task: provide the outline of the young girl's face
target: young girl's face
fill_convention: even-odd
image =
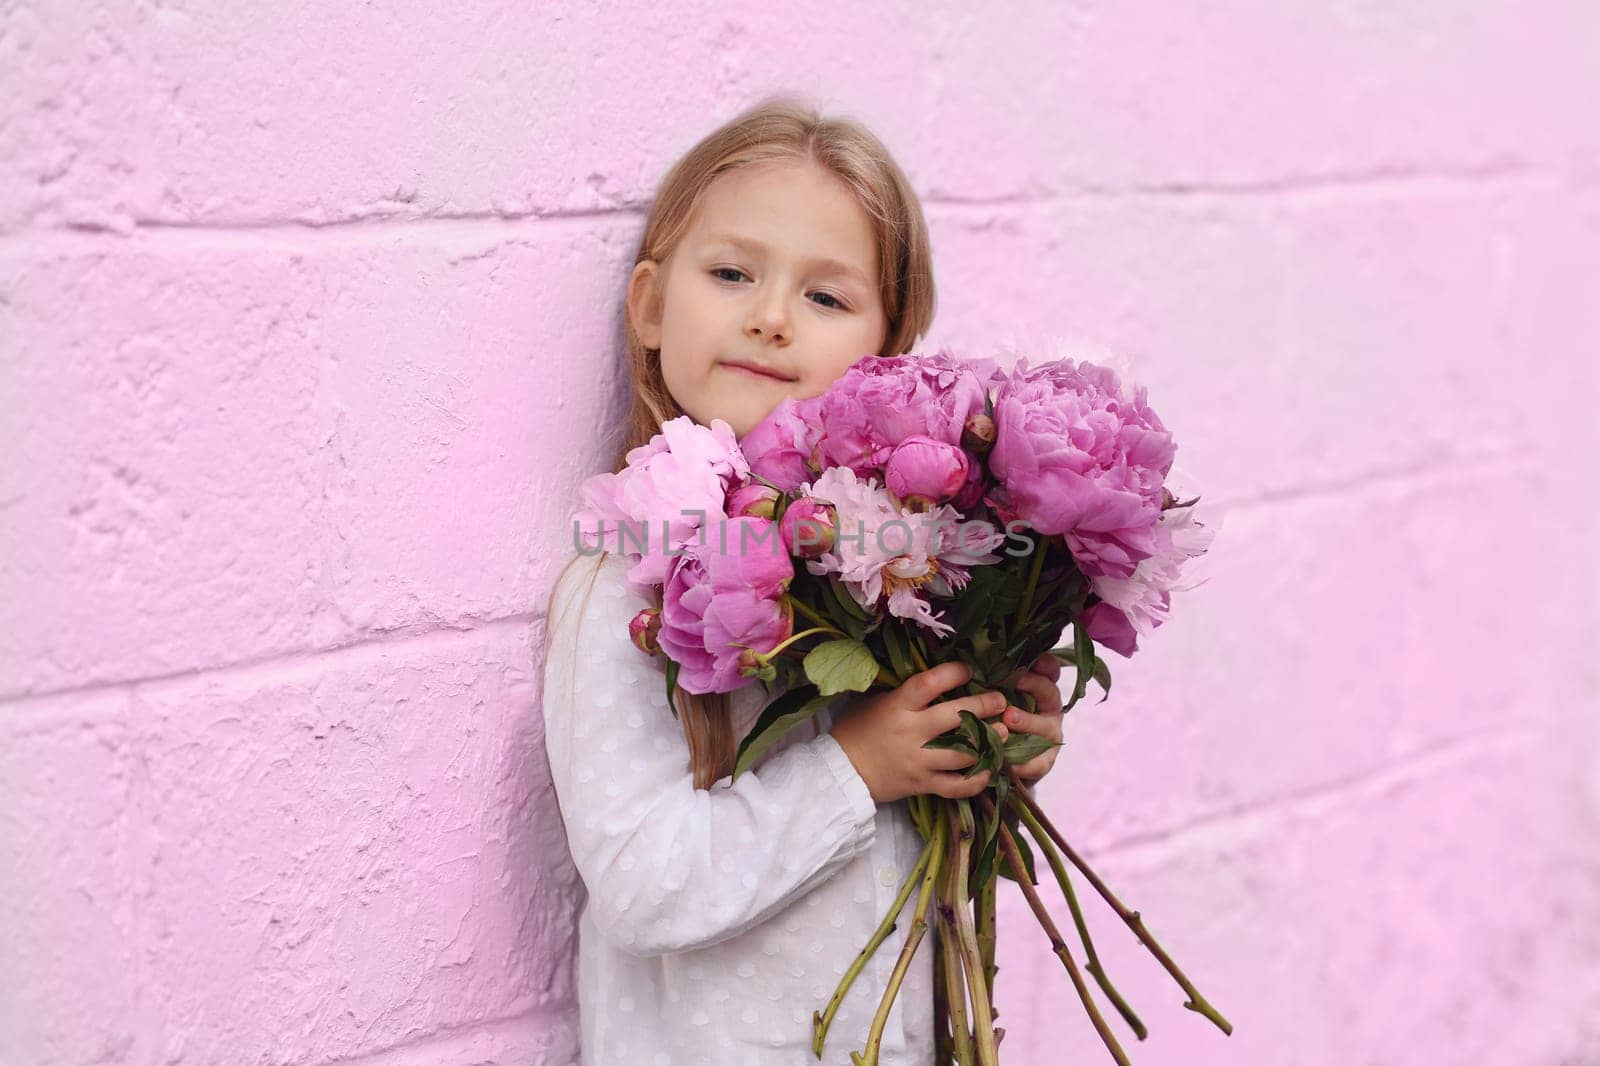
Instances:
[[[827,170],[810,161],[766,164],[727,171],[712,181],[680,242],[663,263],[639,262],[629,285],[628,314],[645,346],[659,349],[665,383],[677,404],[701,425],[721,417],[741,436],[763,419],[785,395],[801,399],[820,394],[854,362],[881,349],[888,328],[878,291],[879,266],[871,220],[849,187]]]

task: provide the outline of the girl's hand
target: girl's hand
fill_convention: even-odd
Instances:
[[[865,782],[875,803],[881,804],[917,794],[934,794],[948,798],[972,798],[989,785],[991,774],[986,770],[965,778],[961,772],[978,761],[972,755],[956,750],[923,747],[927,741],[960,725],[960,711],[968,710],[982,718],[995,718],[1007,709],[1004,694],[994,691],[932,703],[940,695],[968,682],[972,670],[960,662],[947,662],[913,675],[893,690],[875,692],[846,708],[830,731]],[[993,724],[1002,741],[1010,734],[1006,727],[996,720]]]
[[[1063,702],[1058,683],[1062,668],[1055,656],[1046,652],[1018,679],[1015,688],[1033,695],[1037,712],[1031,713],[1016,707],[1008,708],[1003,722],[1013,732],[1040,736],[1059,743],[1063,737]],[[1060,748],[1054,747],[1032,759],[1018,765],[1014,768],[1021,779],[1030,784],[1043,777],[1054,766]]]

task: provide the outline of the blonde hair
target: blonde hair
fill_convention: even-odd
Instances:
[[[908,353],[932,323],[936,302],[929,235],[919,201],[907,178],[882,143],[859,122],[844,117],[824,117],[816,107],[789,93],[764,98],[699,141],[667,171],[655,194],[633,266],[645,261],[664,262],[676,248],[709,185],[717,176],[737,168],[776,162],[813,162],[829,170],[852,190],[871,219],[878,254],[880,299],[888,324],[879,356]],[[688,748],[695,788],[705,789],[732,772],[735,750],[728,693],[692,694],[677,687],[675,700]],[[658,349],[645,348],[630,320],[624,334],[632,394],[613,471],[624,468],[628,451],[648,442],[665,422],[684,414],[665,385]]]

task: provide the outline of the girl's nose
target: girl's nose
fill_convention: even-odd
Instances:
[[[754,337],[770,340],[780,339],[789,340],[790,329],[781,298],[774,296],[761,298],[751,311],[746,327],[747,334]]]

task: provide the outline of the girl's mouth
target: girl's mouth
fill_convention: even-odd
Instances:
[[[746,375],[764,379],[788,383],[794,380],[783,376],[775,372],[756,368],[750,365],[733,362],[725,362],[721,365]]]

